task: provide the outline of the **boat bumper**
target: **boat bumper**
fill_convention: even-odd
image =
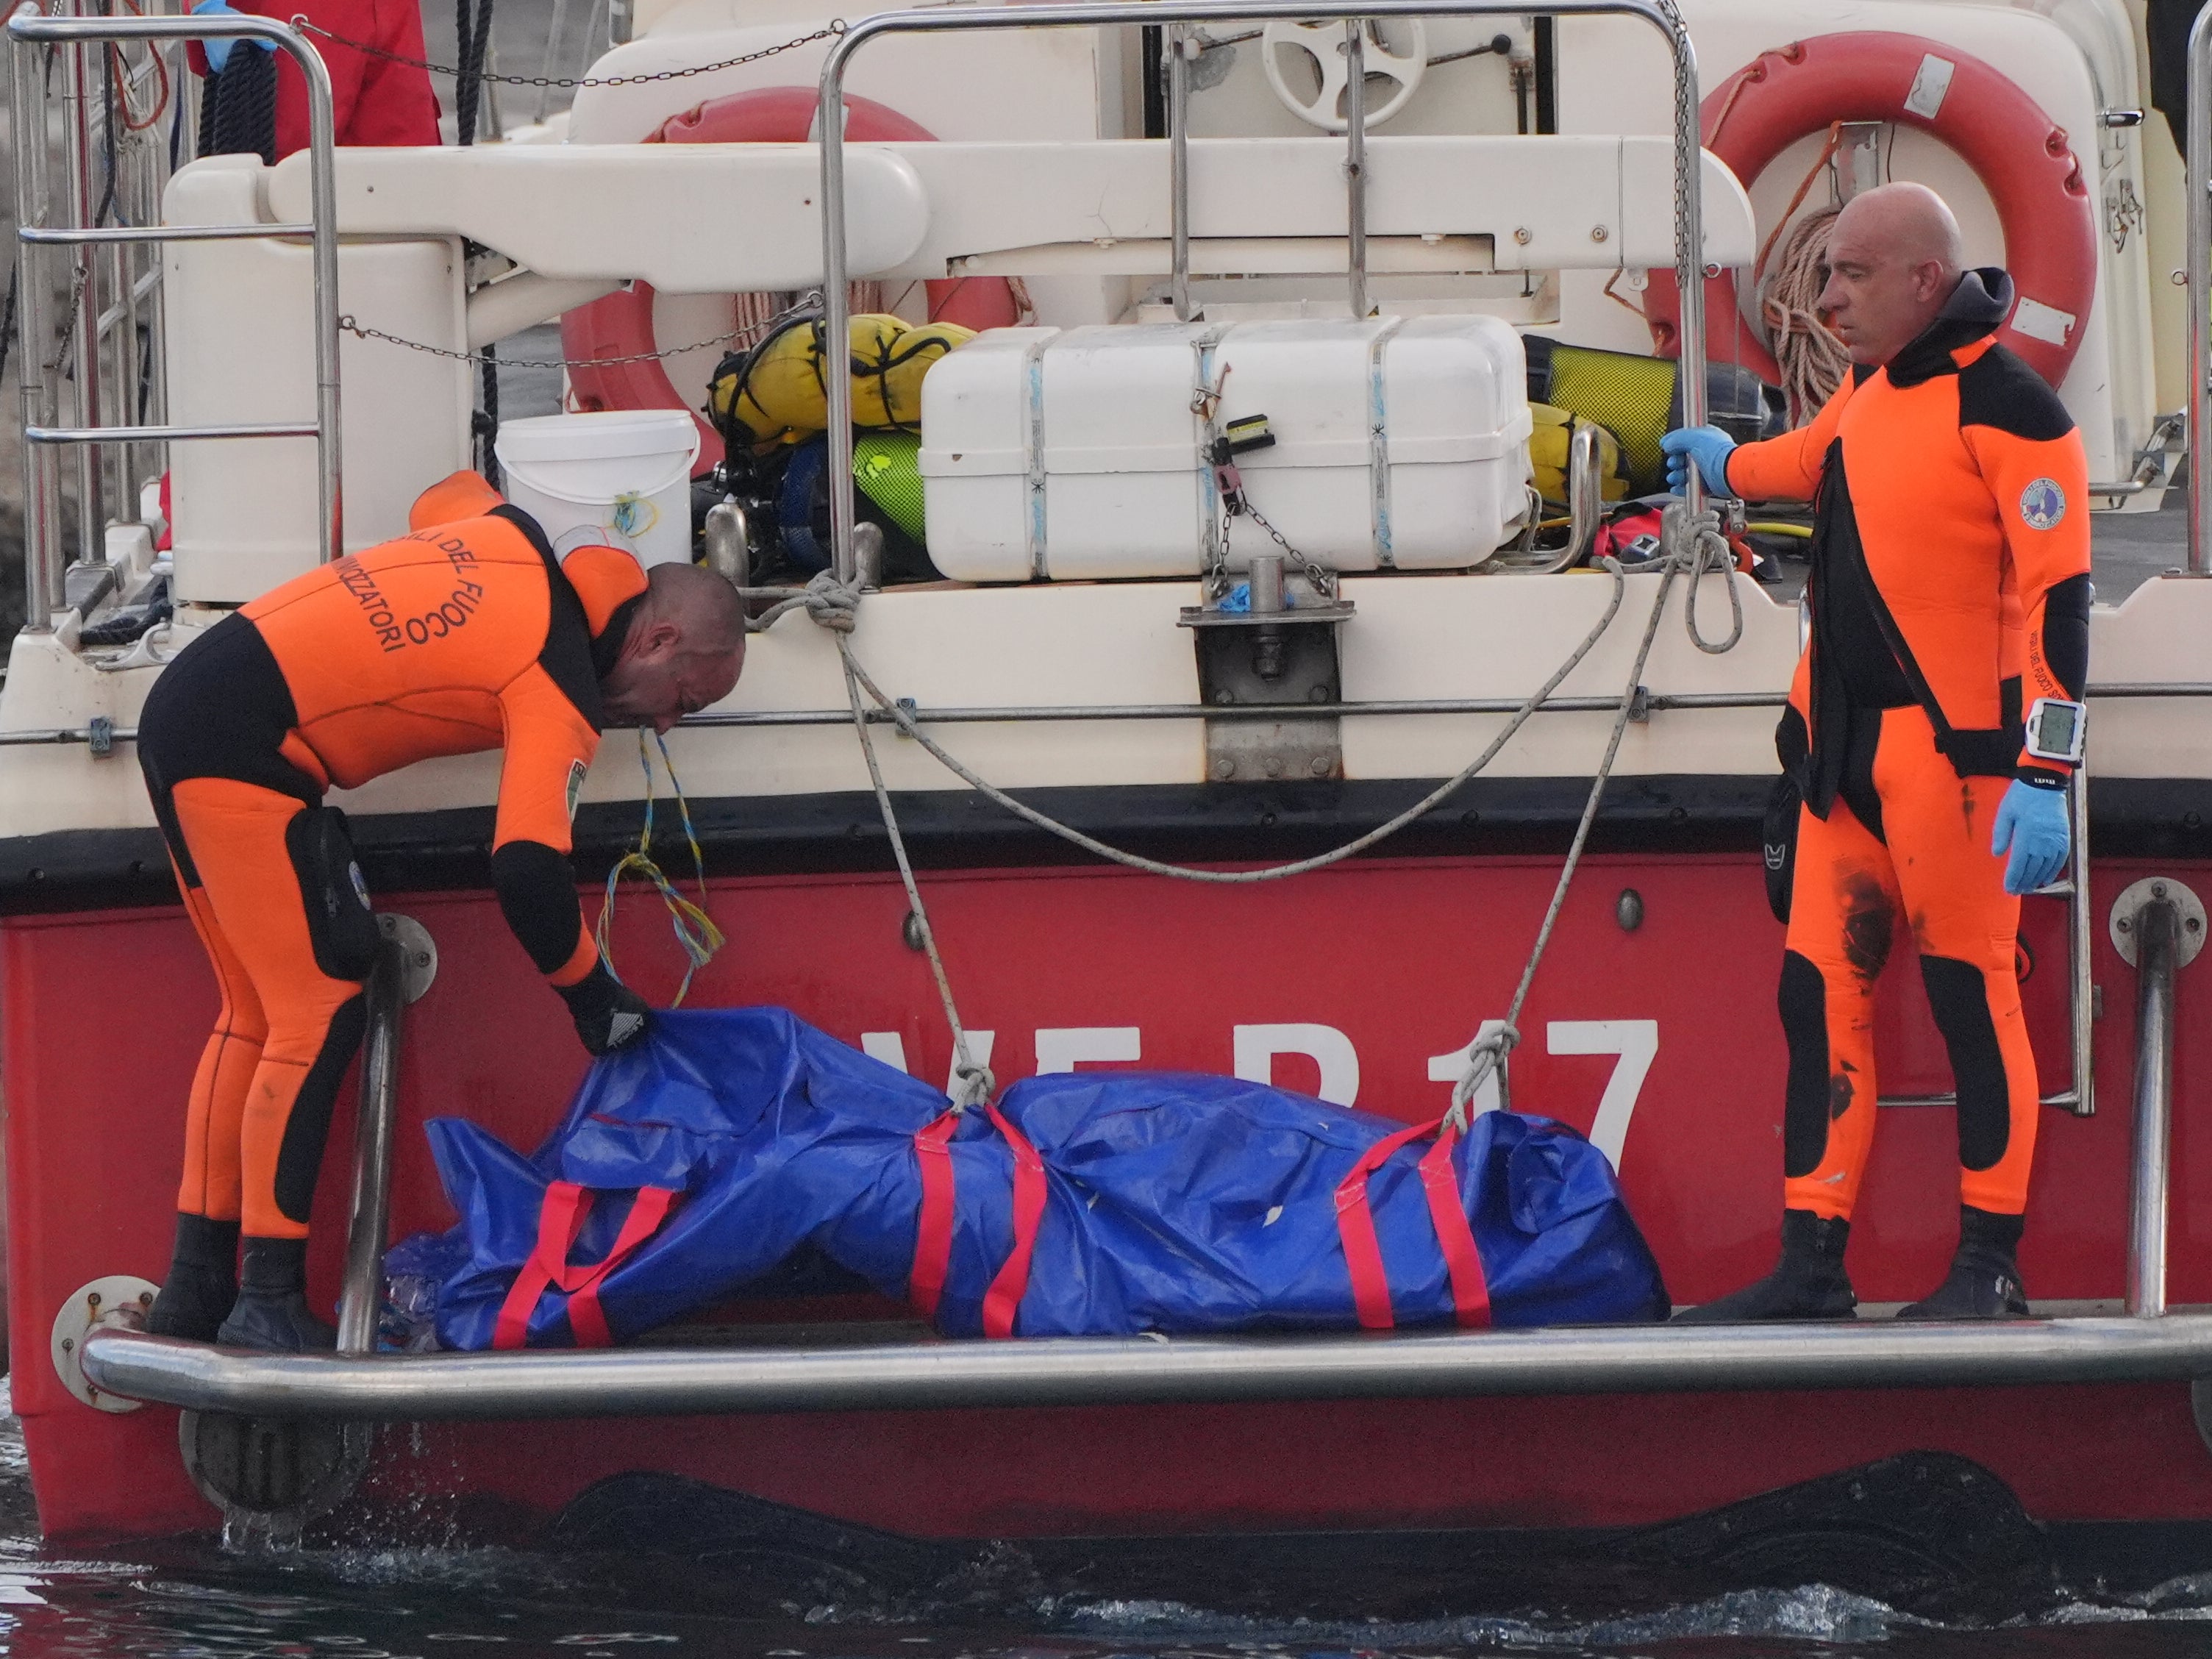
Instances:
[[[1388,1397],[1488,1396],[2138,1382],[2212,1377],[2212,1312],[2152,1317],[2099,1316],[1990,1323],[1875,1322],[1732,1327],[1653,1326],[1318,1338],[934,1340],[854,1346],[641,1348],[351,1356],[252,1353],[117,1329],[94,1333],[85,1342],[82,1367],[98,1389],[137,1400],[234,1415],[386,1420],[469,1420]]]

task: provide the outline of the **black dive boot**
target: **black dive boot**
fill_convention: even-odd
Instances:
[[[153,1334],[211,1343],[236,1299],[240,1224],[179,1212],[172,1264],[148,1318],[146,1328]]]
[[[1896,1317],[1904,1320],[2018,1319],[2032,1317],[2014,1256],[2024,1218],[1996,1214],[1962,1205],[1960,1244],[1945,1280],[1927,1297],[1902,1308]]]
[[[1675,1313],[1673,1323],[1712,1323],[1850,1319],[1855,1314],[1856,1297],[1843,1261],[1850,1224],[1846,1220],[1825,1218],[1808,1211],[1785,1209],[1782,1231],[1782,1253],[1777,1267],[1768,1276],[1729,1296]]]
[[[335,1348],[336,1330],[310,1312],[304,1291],[306,1241],[248,1237],[244,1240],[243,1262],[237,1302],[215,1339],[222,1346],[268,1352],[301,1352]]]

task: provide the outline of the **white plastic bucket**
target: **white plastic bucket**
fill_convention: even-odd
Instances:
[[[687,411],[650,410],[553,415],[502,422],[495,445],[508,501],[533,517],[556,548],[576,545],[580,531],[597,531],[609,544],[629,548],[644,565],[690,560],[690,478],[701,446],[697,426]]]

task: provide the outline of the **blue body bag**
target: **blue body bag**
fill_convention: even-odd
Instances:
[[[434,1279],[436,1339],[451,1349],[617,1341],[700,1311],[811,1245],[892,1297],[913,1297],[945,1334],[1043,1335],[1223,1332],[1451,1322],[1516,1327],[1664,1318],[1669,1300],[1605,1158],[1575,1132],[1541,1118],[1487,1112],[1441,1151],[1405,1125],[1267,1086],[1218,1076],[1103,1071],[1023,1079],[992,1110],[949,1116],[943,1094],[774,1008],[659,1012],[647,1037],[596,1064],[556,1132],[528,1159],[459,1118],[428,1125],[441,1180],[462,1223],[442,1238],[422,1235],[395,1248],[388,1268]]]

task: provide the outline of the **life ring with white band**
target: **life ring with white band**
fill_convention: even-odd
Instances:
[[[2004,233],[2006,262],[2019,295],[1997,337],[2057,387],[2075,358],[2095,294],[2098,268],[2097,234],[2090,185],[2065,133],[2014,82],[1982,59],[1918,36],[1887,32],[1850,32],[1808,38],[1761,54],[1705,98],[1702,106],[1703,143],[1748,187],[1788,145],[1841,121],[1893,121],[1926,131],[1964,159],[1991,195]],[[1706,281],[1708,361],[1740,362],[1771,385],[1782,381],[1774,357],[1739,309],[1735,273],[1727,270]],[[1680,292],[1673,269],[1650,270],[1644,308],[1658,356],[1680,355]]]

